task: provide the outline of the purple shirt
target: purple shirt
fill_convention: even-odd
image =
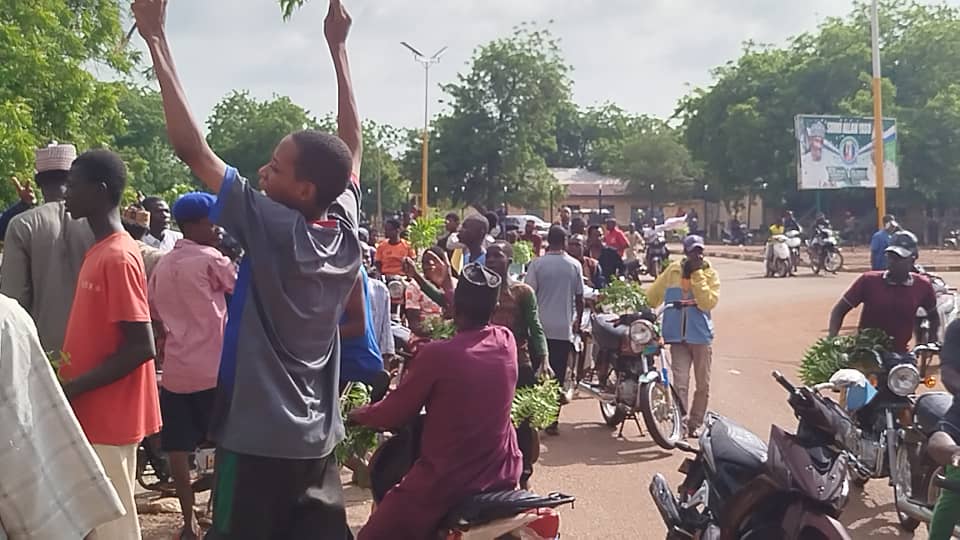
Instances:
[[[516,345],[512,332],[501,326],[488,326],[481,329],[459,333],[450,340],[425,344],[410,364],[410,369],[397,389],[380,402],[356,410],[351,417],[362,424],[380,428],[396,428],[412,420],[425,405],[427,409],[421,443],[421,454],[410,471],[388,495],[404,493],[403,500],[415,501],[417,515],[426,523],[438,520],[465,497],[487,491],[515,489],[521,472],[521,458],[511,417],[511,409],[517,377]]]
[[[148,297],[154,319],[161,321],[165,331],[162,387],[173,393],[193,393],[216,387],[227,312],[225,294],[233,292],[237,272],[235,266],[215,248],[198,244],[186,239],[179,239],[171,251],[158,262],[149,283]]]

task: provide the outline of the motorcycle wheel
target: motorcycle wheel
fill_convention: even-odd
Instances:
[[[832,250],[827,252],[824,258],[824,269],[831,273],[835,274],[842,269],[844,262],[843,256],[841,252],[834,250]]]
[[[661,261],[657,260],[653,260],[650,265],[649,272],[650,276],[656,279],[660,275],[661,271]]]
[[[647,428],[656,443],[664,449],[671,450],[675,448],[682,435],[682,420],[678,404],[671,392],[665,385],[658,381],[654,381],[645,384],[641,392],[640,408]],[[670,427],[665,429],[664,423],[668,423]]]
[[[789,274],[789,266],[783,259],[777,259],[774,264],[774,272],[777,277],[784,278]]]
[[[899,444],[896,452],[897,470],[897,474],[893,481],[895,507],[901,496],[908,499],[912,498],[911,473],[911,463],[908,446],[904,444]],[[908,532],[913,532],[919,527],[920,521],[909,516],[902,512],[897,507],[897,514],[901,528]]]
[[[616,427],[623,423],[627,415],[627,410],[624,405],[611,402],[600,401],[600,406],[601,414],[607,426],[612,427]]]

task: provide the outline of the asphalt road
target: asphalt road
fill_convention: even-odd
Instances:
[[[766,441],[772,423],[791,431],[797,427],[782,390],[769,375],[774,368],[796,380],[795,372],[804,350],[826,332],[829,310],[855,276],[851,274],[815,278],[805,269],[801,278],[763,279],[761,263],[724,260],[713,261],[721,276],[721,301],[714,314],[717,333],[713,358],[711,409],[737,420]],[[676,470],[685,456],[660,450],[648,435],[640,436],[635,425],[627,425],[622,439],[603,424],[597,402],[583,396],[562,410],[559,437],[544,437],[541,460],[532,479],[533,489],[542,492],[559,491],[577,496],[575,508],[562,509],[564,539],[664,539],[666,531],[647,491],[653,473],[664,472],[672,486],[679,483],[681,476]],[[842,518],[854,539],[927,538],[924,525],[912,536],[898,530],[892,504],[892,491],[885,481],[874,480],[862,491],[854,490]],[[349,522],[358,528],[370,513],[369,496],[355,487],[346,488]],[[168,538],[178,520],[173,516],[169,525],[154,527],[156,538]],[[946,274],[948,283],[960,284],[960,274]],[[857,313],[848,315],[847,326],[856,325]]]
[[[733,418],[767,441],[772,422],[791,431],[797,426],[783,391],[769,375],[776,368],[793,379],[803,351],[826,332],[830,309],[855,276],[848,274],[835,277],[814,277],[804,270],[800,278],[764,279],[760,263],[723,260],[712,261],[721,275],[721,301],[714,314],[717,336],[714,346],[710,409]],[[663,452],[648,435],[640,436],[636,426],[627,426],[622,439],[603,425],[596,400],[582,398],[563,409],[559,437],[545,438],[541,460],[533,479],[535,490],[565,492],[578,496],[576,507],[562,512],[564,533],[569,538],[663,539],[666,531],[647,491],[650,478],[656,472],[664,473],[674,487],[682,477],[676,471],[683,459],[683,454]],[[896,525],[891,488],[883,481],[871,481],[863,493],[855,489],[841,519],[848,527],[853,538],[928,538],[923,525],[913,536],[900,531]],[[960,274],[945,276],[949,283],[960,283]],[[856,313],[849,314],[846,325],[856,325]]]

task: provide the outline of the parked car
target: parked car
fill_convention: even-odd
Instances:
[[[533,220],[536,224],[536,227],[541,236],[545,236],[549,229],[551,224],[534,215],[507,215],[504,219],[504,226],[506,230],[515,228],[522,232],[525,229],[527,221]]]

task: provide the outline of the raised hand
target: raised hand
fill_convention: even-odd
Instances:
[[[164,31],[167,0],[134,0],[132,7],[136,22],[137,28],[140,34],[144,39],[160,35]]]
[[[341,44],[345,44],[352,23],[352,19],[340,0],[330,0],[328,12],[324,21],[324,32],[327,40],[330,45]]]
[[[405,257],[402,262],[402,267],[404,274],[408,277],[412,279],[416,279],[418,272],[415,261],[409,257]]]
[[[36,195],[30,182],[22,184],[16,176],[11,177],[13,183],[17,191],[19,197],[22,202],[31,206],[35,205],[37,201]]]

